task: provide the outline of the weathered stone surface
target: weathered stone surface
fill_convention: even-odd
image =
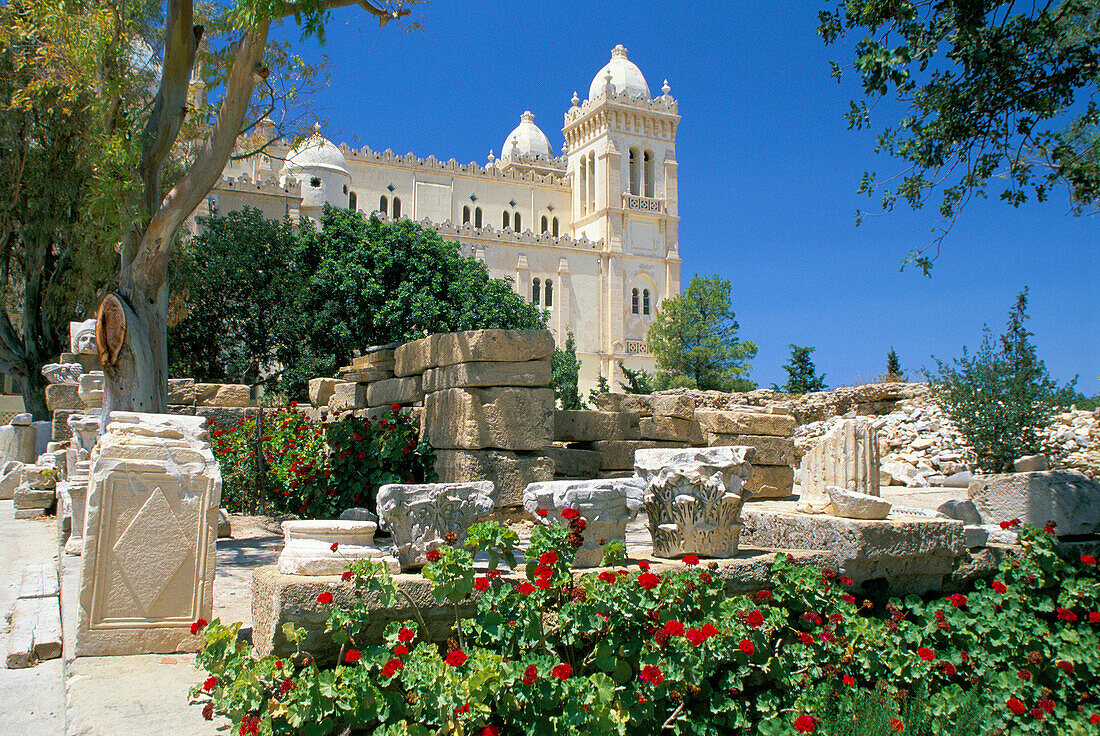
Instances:
[[[28,667],[37,661],[60,657],[61,651],[61,634],[59,600],[56,595],[48,597],[20,598],[16,600],[12,610],[11,632],[8,638],[8,648],[6,663],[7,668],[19,668]]]
[[[82,367],[82,372],[89,372],[98,370],[102,370],[102,366],[100,365],[97,353],[87,354],[76,354],[69,352],[61,353],[59,363],[63,364],[70,363],[79,363]]]
[[[239,384],[222,384],[194,383],[196,406],[211,407],[249,407],[251,403],[250,398],[250,389],[247,385]]]
[[[342,380],[360,383],[369,383],[389,379],[394,377],[393,369],[388,369],[372,366],[349,366],[341,368],[340,372]]]
[[[793,417],[785,414],[774,414],[745,411],[724,411],[708,409],[696,409],[694,417],[704,432],[722,435],[759,435],[785,437],[793,436],[797,425]]]
[[[168,404],[180,406],[193,406],[196,402],[196,385],[194,379],[190,378],[168,379]]]
[[[847,490],[836,486],[829,486],[826,490],[831,503],[832,513],[843,518],[872,520],[877,519],[884,519],[890,514],[891,504],[879,497]]]
[[[70,535],[65,545],[65,553],[72,555],[79,555],[83,554],[85,536],[87,503],[88,479],[86,473],[80,472],[78,480],[62,483],[70,501],[71,510]]]
[[[79,386],[75,383],[53,383],[45,387],[45,398],[47,409],[52,412],[60,409],[81,410],[85,407],[79,395]]]
[[[391,370],[395,360],[395,350],[399,344],[395,343],[391,345],[371,347],[364,351],[362,355],[353,359],[352,365],[357,367],[362,366],[375,366],[384,367]]]
[[[232,537],[232,526],[231,519],[228,513],[224,508],[220,508],[218,514],[217,538],[219,539]]]
[[[413,569],[427,563],[426,553],[444,544],[444,536],[449,533],[456,534],[460,543],[468,527],[492,512],[494,491],[493,484],[487,481],[464,483],[390,484],[381,486],[377,495],[377,507],[381,526],[392,535],[394,553],[403,569]]]
[[[663,448],[676,448],[681,446],[677,443],[648,440],[611,440],[594,442],[593,449],[600,453],[600,470],[612,471],[619,470],[630,470],[634,469],[635,453],[639,450],[643,450]]]
[[[550,444],[552,438],[554,395],[551,389],[490,388],[486,389],[450,389],[429,394],[426,398],[423,425],[423,434],[433,447],[444,449],[478,449],[539,450]]]
[[[742,493],[748,494],[750,500],[762,498],[786,498],[794,492],[794,469],[789,465],[759,465],[753,460],[752,467],[752,475],[745,483]]]
[[[38,564],[24,566],[19,589],[18,598],[59,597],[59,584],[57,568],[52,564]]]
[[[213,406],[196,406],[194,416],[202,418],[208,424],[214,424],[223,428],[231,427],[249,417],[255,417],[260,409],[254,408]]]
[[[738,435],[707,433],[706,439],[708,446],[750,446],[756,449],[754,467],[758,465],[793,466],[795,462],[795,452],[793,439],[788,437],[780,437],[765,435]]]
[[[752,473],[751,460],[755,450],[747,447],[716,447],[682,450],[653,449],[638,451],[635,456],[635,472],[646,484],[646,506],[654,555],[658,557],[677,557],[687,554],[721,558],[734,556],[737,551],[740,528],[739,519],[744,497],[741,492],[744,482]]]
[[[1016,472],[1030,472],[1045,471],[1050,469],[1050,462],[1048,457],[1043,454],[1036,454],[1019,458],[1014,461],[1013,467]]]
[[[343,411],[368,407],[367,399],[368,385],[348,382],[341,382],[334,386],[328,404],[330,411]]]
[[[980,525],[982,522],[981,517],[972,501],[968,500],[951,499],[938,506],[937,511],[951,518],[962,521],[969,525]]]
[[[405,405],[419,402],[424,399],[424,393],[421,388],[421,376],[401,378],[392,378],[371,383],[367,388],[367,404],[371,407],[385,407],[395,403]]]
[[[84,407],[88,409],[94,409],[102,407],[104,392],[104,375],[102,371],[94,371],[80,375],[78,382],[78,394]]]
[[[331,378],[313,378],[308,383],[308,396],[311,405],[315,407],[327,406],[328,405],[336,387],[342,383],[339,379]]]
[[[940,588],[944,576],[951,572],[955,559],[966,552],[965,535],[962,522],[921,517],[890,518],[885,520],[846,519],[825,515],[814,515],[767,508],[768,504],[746,505],[742,512],[743,528],[741,540],[743,544],[769,549],[824,550],[834,555],[835,568],[858,584],[877,579],[885,580],[892,590],[902,593],[921,593]]]
[[[13,498],[16,489],[22,484],[24,463],[17,461],[6,461],[0,471],[0,500],[8,500]]]
[[[550,455],[537,453],[519,453],[501,450],[436,450],[435,469],[440,482],[455,483],[485,480],[492,482],[495,489],[495,504],[497,508],[519,507],[523,502],[523,491],[530,483],[553,480],[555,472],[555,463]]]
[[[600,468],[600,453],[590,450],[551,446],[546,448],[546,454],[552,459],[554,468],[554,475],[572,478],[595,478]]]
[[[43,465],[37,464],[25,466],[23,473],[23,482],[29,489],[51,491],[56,487],[56,483],[59,475],[55,468]]]
[[[84,371],[83,366],[79,363],[50,363],[43,366],[41,371],[44,377],[46,377],[50,384],[76,384],[80,376]]]
[[[631,412],[643,417],[672,417],[688,420],[692,419],[696,405],[694,398],[686,395],[653,394],[649,395],[607,393],[597,396],[597,406],[601,411],[612,412]]]
[[[609,412],[586,410],[555,410],[554,415],[554,437],[555,441],[574,442],[590,442],[602,440],[633,440],[642,439],[639,426],[640,416],[629,412]]]
[[[968,496],[972,500],[984,523],[995,524],[1017,518],[1023,523],[1041,527],[1052,520],[1058,535],[1080,535],[1100,532],[1100,482],[1091,479],[1079,472],[1070,470],[981,475],[975,476],[968,489]]]
[[[533,515],[537,515],[540,509],[547,509],[546,522],[568,527],[569,523],[562,518],[561,513],[564,509],[575,509],[586,522],[582,546],[576,549],[573,568],[597,567],[602,563],[604,548],[608,542],[617,540],[625,544],[626,522],[637,514],[643,504],[644,488],[632,479],[627,481],[605,480],[573,480],[533,483],[526,488],[524,494],[524,509]]]
[[[344,521],[368,521],[377,524],[378,518],[376,514],[366,508],[360,507],[346,509],[339,515],[339,520]]]
[[[669,416],[656,415],[642,418],[639,425],[642,438],[647,439],[680,442],[699,446],[705,442],[698,424],[692,420]]]
[[[110,421],[93,454],[87,505],[86,536],[82,565],[76,656],[88,656],[193,651],[199,642],[188,630],[196,618],[212,618],[215,546],[221,490],[221,476],[201,417],[112,412]]]
[[[29,465],[34,463],[37,457],[37,431],[31,426],[12,424],[0,426],[0,462],[19,461]]]
[[[527,331],[490,329],[434,335],[400,346],[395,351],[395,375],[402,377],[422,374],[426,369],[470,362],[520,362],[533,360],[548,359],[553,352],[554,344],[552,334],[547,330]]]
[[[492,387],[497,386],[528,387],[544,387],[550,385],[551,375],[550,361],[546,359],[518,362],[470,362],[429,369],[423,374],[423,389],[425,393],[454,388]]]
[[[174,405],[170,404],[167,408],[167,413],[175,415],[188,415],[192,416],[196,415],[196,407],[193,405]]]
[[[32,509],[43,510],[52,507],[56,499],[56,495],[53,489],[33,489],[23,485],[16,489],[13,501],[14,509],[18,510],[23,509]]]
[[[827,432],[802,459],[800,470],[800,486],[799,509],[811,513],[827,512],[830,504],[827,488],[833,485],[849,491],[875,496],[880,495],[879,449],[876,431],[870,419],[846,419]]]
[[[277,562],[278,571],[285,574],[306,575],[340,575],[350,562],[363,559],[372,559],[386,565],[393,572],[400,571],[396,559],[386,556],[382,550],[375,546],[374,539],[377,523],[369,521],[314,520],[310,521],[286,521],[282,523],[285,543]]]
[[[67,421],[71,416],[84,413],[84,410],[64,410],[60,409],[53,412],[51,434],[51,440],[60,442],[71,440],[72,433]],[[4,430],[0,427],[0,434]]]
[[[94,317],[81,322],[69,322],[70,340],[70,351],[75,354],[97,355],[95,335],[96,331],[96,321]]]

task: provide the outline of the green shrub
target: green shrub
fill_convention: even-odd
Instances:
[[[557,401],[562,410],[577,410],[584,409],[585,405],[579,395],[578,389],[579,373],[581,364],[576,355],[574,335],[569,331],[564,348],[555,348],[551,361],[552,376],[550,385],[554,390]]]
[[[395,404],[377,422],[347,414],[341,421],[314,422],[292,407],[264,413],[262,432],[257,443],[257,418],[250,417],[225,428],[214,424],[211,434],[223,481],[222,504],[228,511],[273,514],[291,513],[304,518],[334,518],[345,509],[358,506],[372,508],[378,487],[387,483],[434,481],[434,456],[430,445],[418,442],[416,422]],[[258,444],[262,463],[258,473],[256,449]]]
[[[476,596],[477,617],[460,622],[446,646],[422,640],[420,626],[412,621],[390,623],[379,646],[364,641],[368,596],[396,605],[398,590],[382,566],[359,560],[348,567],[357,601],[344,609],[323,592],[315,608],[329,611],[328,632],[340,647],[339,665],[323,669],[304,651],[292,656],[253,658],[233,627],[214,622],[205,628],[198,661],[213,677],[191,692],[207,709],[228,715],[242,733],[306,734],[632,734],[757,734],[764,736],[907,733],[943,736],[1057,734],[1061,736],[1096,734],[1100,718],[1094,686],[1100,671],[1100,580],[1093,557],[1067,562],[1057,558],[1053,533],[1022,530],[1023,555],[1006,558],[994,580],[961,594],[892,600],[884,605],[854,595],[850,580],[824,569],[795,565],[780,554],[771,571],[771,588],[752,595],[728,596],[716,568],[687,556],[681,565],[659,574],[645,565],[572,575],[569,567],[586,525],[579,517],[565,526],[544,523],[533,530],[521,584],[503,581],[494,562],[510,558],[515,539],[491,524],[470,534],[471,543],[432,550],[424,572],[439,603],[451,604]],[[471,557],[485,547],[496,551],[487,574],[474,571]],[[287,624],[288,640],[300,642],[305,631]]]

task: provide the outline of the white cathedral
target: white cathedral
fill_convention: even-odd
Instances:
[[[678,107],[666,80],[661,95],[653,98],[645,78],[620,44],[592,80],[586,101],[574,94],[564,118],[562,155],[557,156],[529,110],[505,140],[498,159],[490,152],[486,166],[383,152],[334,145],[317,130],[293,149],[281,140],[255,156],[229,163],[222,179],[191,219],[251,206],[276,219],[318,218],[325,203],[388,219],[409,218],[460,244],[461,253],[485,262],[492,277],[509,277],[517,292],[550,313],[549,325],[560,347],[572,332],[581,366],[582,397],[602,373],[617,388],[619,360],[629,367],[655,371],[655,361],[646,348],[645,335],[662,300],[680,293],[676,143]]]

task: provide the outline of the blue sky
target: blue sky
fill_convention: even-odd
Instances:
[[[842,115],[859,92],[855,76],[838,83],[829,77],[829,60],[846,61],[844,49],[824,46],[815,34],[817,2],[783,3],[512,2],[430,3],[417,11],[424,30],[408,33],[392,24],[384,29],[354,6],[333,12],[324,48],[311,41],[298,47],[307,58],[328,57],[332,84],[311,100],[330,140],[481,163],[492,148],[496,153],[526,108],[558,148],[562,118],[574,90],[582,96],[617,42],[625,45],[655,94],[667,77],[682,114],[677,143],[684,285],[693,273],[717,273],[730,280],[741,337],[759,345],[751,377],[763,386],[783,382],[789,344],[816,346],[815,362],[830,386],[859,383],[883,372],[889,347],[895,348],[905,369],[934,367],[932,356],[948,359],[979,343],[983,322],[999,334],[1018,290],[1030,287],[1030,329],[1051,374],[1062,382],[1079,373],[1079,390],[1090,395],[1100,392],[1100,247],[1100,217],[1071,217],[1062,191],[1047,202],[1013,209],[994,199],[970,205],[948,236],[930,279],[911,269],[898,273],[904,254],[929,242],[935,210],[902,210],[855,225],[854,211],[871,203],[855,193],[862,171],[896,172],[895,161],[873,154],[874,132],[850,132]],[[873,130],[881,128],[898,109],[887,102],[872,112]]]

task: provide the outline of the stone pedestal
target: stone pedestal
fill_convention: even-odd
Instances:
[[[740,529],[740,515],[743,502],[742,486],[752,473],[750,460],[754,450],[748,447],[714,447],[682,450],[658,449],[638,450],[635,455],[635,471],[646,484],[645,504],[649,520],[654,553],[658,557],[679,557],[686,554],[721,558],[734,556],[737,552]]]
[[[376,498],[381,527],[392,534],[394,551],[402,569],[415,569],[427,563],[426,553],[444,544],[444,536],[451,531],[462,541],[469,526],[492,512],[494,487],[490,481],[466,483],[390,484],[381,487]]]
[[[874,496],[880,496],[880,459],[877,434],[870,419],[845,419],[830,431],[803,457],[800,468],[800,481],[801,491],[798,504],[799,510],[810,513],[821,513],[829,510],[830,504],[827,490],[828,486],[836,486],[849,491]]]
[[[70,499],[72,517],[70,529],[70,535],[65,545],[65,552],[70,555],[79,555],[83,554],[87,502],[88,480],[86,475],[83,480],[69,481],[65,483],[66,489]]]
[[[106,431],[92,455],[85,526],[86,533],[80,586],[76,656],[93,656],[194,651],[199,640],[188,631],[195,620],[212,618],[215,542],[221,491],[220,472],[200,417],[113,412]]]
[[[395,573],[399,571],[399,566],[395,558],[385,556],[383,551],[374,546],[374,534],[377,528],[377,523],[366,521],[350,521],[317,520],[313,521],[290,521],[282,523],[285,545],[278,559],[277,566],[280,573],[302,575],[340,575],[351,561],[363,559],[375,559],[385,564]],[[333,544],[337,544],[337,550],[332,549]]]
[[[637,514],[643,504],[644,488],[631,479],[609,480],[555,481],[530,484],[524,492],[524,509],[532,514],[537,514],[540,508],[548,510],[547,519],[563,525],[569,524],[561,518],[561,512],[566,508],[576,509],[587,524],[582,535],[584,542],[576,551],[573,567],[578,568],[598,567],[602,562],[605,543],[618,540],[625,543],[626,522]]]

